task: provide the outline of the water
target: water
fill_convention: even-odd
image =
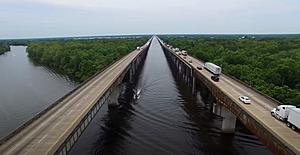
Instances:
[[[44,67],[33,64],[27,56],[26,50],[26,46],[11,46],[11,51],[4,54],[0,56],[0,138],[6,135],[12,131],[27,120],[31,118],[39,112],[41,111],[74,88],[77,84],[69,80],[65,77],[55,73],[48,69]]]
[[[170,69],[169,65],[157,40],[155,38],[152,43],[143,67],[138,79],[135,85],[137,89],[141,89],[140,97],[135,103],[131,103],[131,107],[121,109],[109,110],[105,104],[94,119],[81,136],[69,154],[77,155],[90,154],[150,154],[214,154],[218,155],[235,154],[271,154],[269,150],[252,134],[241,124],[237,121],[237,126],[235,134],[223,134],[220,129],[221,125],[221,118],[212,114],[205,108],[205,101],[201,101],[201,96],[196,97],[192,96],[190,91],[185,86],[175,75]]]

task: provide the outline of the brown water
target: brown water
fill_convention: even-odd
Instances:
[[[157,40],[154,39],[149,50],[146,60],[138,79],[135,84],[137,88],[142,88],[141,97],[135,103],[131,103],[131,107],[120,109],[108,110],[107,105],[103,106],[73,148],[70,154],[76,155],[93,154],[126,154],[130,155],[137,154],[147,154],[151,155],[162,154],[215,154],[213,155],[249,154],[266,155],[272,153],[262,143],[238,121],[235,134],[223,134],[220,129],[221,125],[221,118],[213,114],[208,110],[204,99],[202,100],[201,96],[196,97],[192,95],[188,88],[187,89],[181,80],[176,78],[174,71],[172,72],[169,65]]]

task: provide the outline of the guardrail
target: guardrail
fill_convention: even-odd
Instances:
[[[250,89],[261,95],[274,102],[277,104],[276,106],[283,104],[283,103],[263,93],[258,90],[245,82],[244,82],[237,78],[226,73],[221,73],[224,74],[230,78],[231,78],[245,86]]]
[[[96,114],[100,109],[102,106],[108,99],[110,95],[113,90],[114,86],[113,85],[115,84],[113,84],[109,86],[105,92],[96,103],[96,104],[91,107],[86,114],[80,121],[77,125],[68,136],[57,149],[54,153],[54,155],[63,155],[68,154],[68,153],[76,142],[80,136],[84,131],[88,125],[93,119],[96,115]],[[132,61],[132,62],[136,61],[136,59],[146,52],[148,51],[150,44],[149,45],[145,44],[148,45],[144,47]],[[125,72],[126,73],[128,71],[124,70],[123,73]]]
[[[0,146],[19,133],[25,128],[31,124],[42,116],[49,111],[55,107],[65,99],[71,95],[76,91],[82,88],[83,89],[85,88],[87,83],[97,76],[103,73],[103,71],[107,70],[110,66],[116,62],[121,60],[125,55],[124,56],[117,59],[118,60],[110,63],[110,64],[98,71],[90,77],[84,81],[75,88],[63,96],[45,109],[38,113],[33,117],[18,127],[7,135],[0,139]],[[151,43],[152,39],[153,38],[149,39],[147,43],[141,47],[148,46],[147,44]]]
[[[244,82],[237,78],[228,74],[223,72],[222,74],[223,74],[229,77],[230,78],[231,78],[243,85],[259,94],[265,97],[270,100],[276,104],[275,106],[282,105],[283,103],[265,94],[258,90],[254,87],[253,87],[245,82]],[[165,43],[161,43],[163,46],[165,48],[172,52],[174,55],[174,52],[170,49],[163,44]],[[201,61],[203,60],[197,58],[199,61],[203,62],[205,61]],[[181,60],[183,60],[182,58]]]

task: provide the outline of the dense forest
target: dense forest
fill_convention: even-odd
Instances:
[[[59,72],[67,75],[71,78],[78,81],[83,81],[98,71],[125,55],[134,50],[137,46],[141,46],[147,42],[148,38],[144,38],[120,39],[99,39],[87,40],[47,41],[33,41],[29,43],[27,49],[28,55],[33,61],[45,66],[52,68]]]
[[[9,45],[5,43],[0,43],[0,55],[5,53],[6,52],[10,50]]]
[[[262,92],[286,104],[291,104],[300,106],[300,37],[286,38],[256,38],[252,37],[234,38],[229,38],[201,37],[176,37],[163,37],[164,41],[175,47],[186,50],[195,57],[204,61],[209,61],[222,66],[223,71],[247,83]]]

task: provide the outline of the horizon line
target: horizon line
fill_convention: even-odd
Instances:
[[[146,34],[148,33],[142,34],[113,34],[95,35],[76,35],[54,36],[36,37],[25,37],[7,38],[0,38],[0,41],[7,40],[18,40],[37,39],[47,39],[72,38],[76,38],[99,37],[111,37],[130,36],[145,36],[152,35],[150,36],[161,35],[300,35],[300,32],[295,32],[297,33],[152,33]]]

